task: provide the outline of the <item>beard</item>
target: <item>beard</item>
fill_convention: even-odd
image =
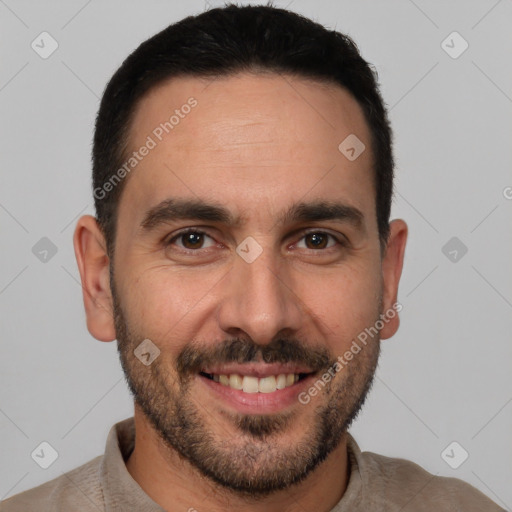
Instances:
[[[175,361],[167,361],[164,353],[165,340],[151,340],[163,351],[149,366],[145,366],[133,353],[143,339],[128,323],[123,311],[111,275],[111,285],[118,353],[126,380],[135,401],[166,447],[188,462],[202,474],[225,489],[247,498],[257,499],[287,488],[304,480],[339,445],[346,431],[360,411],[372,386],[380,349],[378,335],[321,390],[328,399],[319,405],[310,404],[293,407],[291,411],[273,414],[237,414],[213,410],[211,404],[204,404],[193,398],[191,388],[202,368],[211,363],[219,363],[260,361],[304,364],[316,373],[318,379],[334,365],[336,358],[323,347],[312,347],[290,338],[277,338],[267,345],[257,345],[249,339],[230,339],[216,346],[191,342],[179,353]],[[289,428],[304,425],[300,437],[295,443],[290,443]],[[314,408],[306,422],[303,407]],[[226,418],[230,425],[229,430],[225,424]]]

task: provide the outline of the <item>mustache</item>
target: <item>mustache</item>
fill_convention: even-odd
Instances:
[[[190,343],[179,354],[176,361],[176,369],[179,376],[184,378],[188,375],[200,372],[203,368],[214,364],[259,362],[272,363],[295,363],[309,367],[312,372],[330,368],[336,360],[325,347],[308,347],[297,340],[281,338],[274,340],[270,344],[261,345],[254,343],[251,339],[236,339],[227,340],[215,346],[202,346],[196,343]]]

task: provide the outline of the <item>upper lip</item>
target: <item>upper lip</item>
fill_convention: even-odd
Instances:
[[[254,362],[252,363],[231,363],[213,366],[202,369],[203,373],[222,375],[226,375],[237,374],[243,376],[252,376],[261,378],[273,375],[286,374],[312,373],[311,369],[305,366],[294,363],[264,363]]]

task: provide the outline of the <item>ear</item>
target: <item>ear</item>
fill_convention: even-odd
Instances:
[[[398,313],[401,309],[401,305],[396,305],[399,282],[401,276],[408,231],[407,223],[400,219],[395,219],[390,224],[390,234],[381,265],[382,269],[383,297],[383,313],[387,318],[380,332],[381,339],[386,339],[391,337],[395,334],[399,327],[399,317]]]
[[[80,274],[87,321],[87,327],[92,336],[101,341],[113,341],[116,337],[113,315],[112,297],[110,288],[109,273],[110,262],[106,249],[105,239],[96,219],[92,216],[86,214],[78,220],[73,239],[75,254]]]

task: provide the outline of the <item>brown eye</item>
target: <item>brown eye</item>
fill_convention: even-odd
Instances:
[[[198,233],[187,233],[180,236],[184,247],[190,249],[197,249],[202,247],[203,241],[203,235]]]
[[[340,242],[332,235],[328,233],[322,232],[311,232],[306,234],[305,234],[301,240],[304,240],[304,248],[314,250],[330,248],[337,243],[340,245]],[[329,245],[330,239],[335,242]]]
[[[309,234],[305,236],[306,240],[310,242],[311,246],[307,247],[309,248],[316,249],[321,249],[326,247],[328,241],[328,237],[324,234],[316,233],[312,233],[314,234]]]
[[[167,244],[168,246],[176,244],[179,248],[189,250],[196,250],[205,248],[205,244],[207,239],[209,239],[213,242],[213,239],[201,231],[190,230],[185,232],[182,232],[170,239]],[[206,246],[207,247],[214,245],[212,243]]]

